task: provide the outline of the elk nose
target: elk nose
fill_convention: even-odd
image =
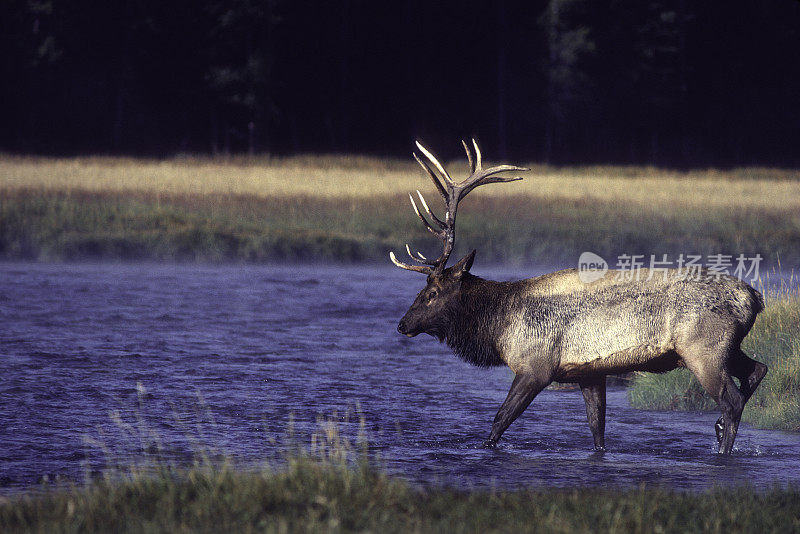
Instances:
[[[409,337],[413,337],[417,334],[413,332],[413,327],[409,326],[407,322],[405,317],[403,317],[398,325],[397,329],[399,333],[405,336]]]
[[[397,330],[400,333],[405,335],[406,331],[406,325],[404,320],[401,320],[398,325]]]

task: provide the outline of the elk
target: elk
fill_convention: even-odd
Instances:
[[[495,416],[485,447],[495,447],[505,431],[543,389],[553,382],[577,383],[582,392],[595,449],[605,450],[606,375],[638,371],[663,373],[679,367],[689,368],[723,413],[716,425],[719,454],[731,454],[743,408],[767,372],[767,366],[745,355],[739,346],[764,306],[762,294],[735,277],[703,271],[690,273],[677,269],[639,270],[635,276],[620,276],[621,271],[611,270],[584,284],[576,269],[566,269],[534,278],[507,282],[485,280],[469,273],[476,254],[475,249],[450,267],[445,267],[454,247],[458,203],[477,186],[523,179],[498,174],[529,169],[506,164],[482,169],[481,152],[473,138],[474,153],[463,140],[471,175],[457,184],[434,156],[417,141],[416,145],[425,159],[413,154],[445,202],[445,217],[437,217],[417,190],[423,214],[410,194],[413,209],[428,231],[442,241],[443,251],[436,260],[405,248],[414,264],[402,263],[392,251],[389,258],[398,267],[427,275],[427,283],[397,326],[398,332],[411,338],[423,332],[443,341],[463,360],[481,367],[507,365],[515,374],[509,393]]]

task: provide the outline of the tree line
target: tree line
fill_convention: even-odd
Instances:
[[[671,166],[800,165],[800,1],[705,0],[547,0],[486,2],[255,0],[118,0],[6,0],[0,8],[0,107],[0,150],[13,153],[60,154],[112,153],[160,157],[181,153],[281,153],[332,152],[406,156],[415,138],[421,138],[446,157],[458,157],[459,138],[475,136],[493,157],[565,163],[627,163]]]

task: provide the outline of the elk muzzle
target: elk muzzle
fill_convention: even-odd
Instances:
[[[399,333],[404,335],[408,337],[413,337],[418,333],[410,331],[412,330],[409,327],[405,317],[403,317],[399,323],[397,329]]]

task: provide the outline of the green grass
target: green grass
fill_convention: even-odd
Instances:
[[[365,463],[350,467],[334,462],[307,457],[293,459],[285,470],[237,470],[226,464],[211,467],[203,465],[188,469],[130,474],[121,480],[103,479],[85,486],[55,489],[39,494],[13,497],[0,502],[0,531],[5,532],[430,532],[733,532],[787,532],[800,530],[800,489],[791,487],[762,492],[746,489],[717,489],[701,493],[687,493],[655,488],[613,489],[466,491],[442,488],[418,489]]]
[[[256,261],[333,260],[343,262],[365,260],[388,248],[379,227],[368,236],[357,235],[358,216],[332,211],[325,202],[311,199],[283,199],[273,202],[250,198],[221,199],[213,202],[206,198],[178,197],[163,201],[147,195],[106,195],[97,193],[28,195],[23,193],[0,198],[0,257],[52,261],[92,258],[103,259],[159,259],[185,261]]]
[[[82,259],[160,259],[186,261],[387,261],[388,250],[402,251],[404,243],[435,257],[439,244],[418,223],[405,196],[367,198],[273,197],[240,196],[160,195],[142,192],[34,191],[0,192],[0,258],[51,261]],[[574,266],[580,253],[588,249],[607,258],[613,266],[617,254],[667,254],[674,259],[681,253],[713,254],[721,252],[751,256],[760,253],[766,262],[800,263],[800,219],[789,213],[733,212],[724,207],[695,212],[665,212],[643,207],[632,208],[597,200],[542,199],[535,197],[476,197],[465,200],[459,219],[457,255],[477,247],[480,261],[493,263],[534,264]]]
[[[800,293],[783,291],[767,296],[766,308],[758,317],[751,331],[742,344],[743,351],[769,366],[769,371],[746,406],[742,420],[761,428],[766,428],[800,431]],[[645,409],[668,410],[717,410],[716,404],[704,391],[697,380],[689,371],[681,369],[665,374],[637,374],[631,383],[628,392],[629,400],[634,407]]]

